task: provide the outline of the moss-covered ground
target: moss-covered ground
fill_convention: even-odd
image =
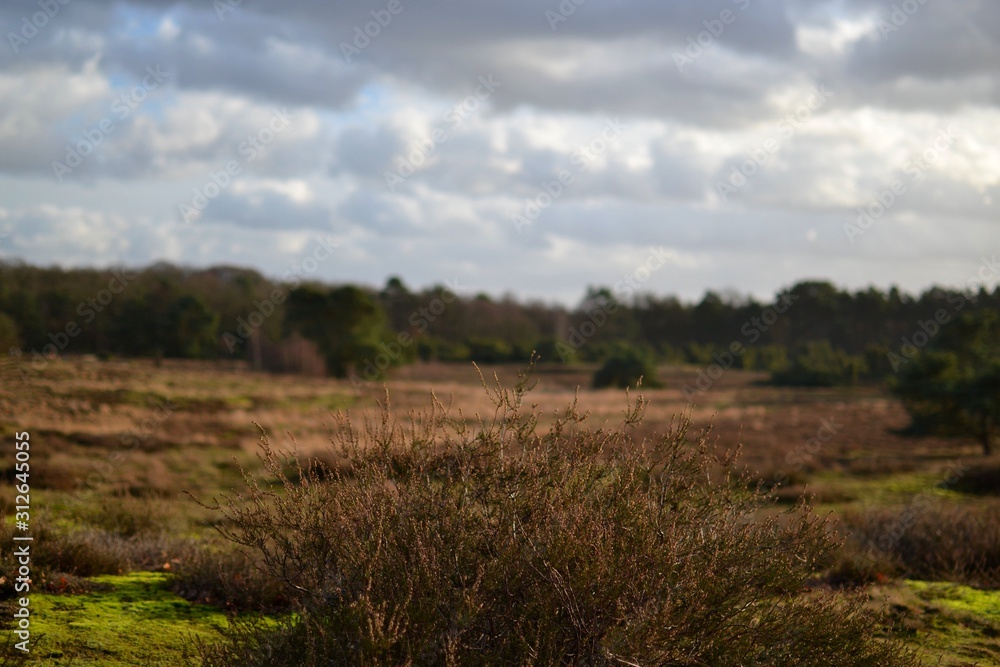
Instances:
[[[191,603],[166,590],[166,573],[135,572],[121,576],[102,576],[91,579],[101,587],[95,592],[78,595],[32,594],[30,598],[32,639],[26,664],[51,665],[100,665],[108,667],[123,667],[196,664],[197,642],[214,642],[227,624],[226,615],[216,608]]]

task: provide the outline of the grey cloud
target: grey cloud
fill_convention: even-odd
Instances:
[[[334,216],[332,211],[322,203],[296,201],[284,193],[262,188],[257,188],[252,190],[243,192],[223,191],[217,198],[208,204],[197,224],[212,223],[229,223],[240,227],[267,230],[332,229]]]
[[[882,83],[908,76],[939,81],[954,77],[963,78],[980,74],[996,75],[1000,61],[1000,6],[985,0],[961,0],[949,3],[922,2],[911,0],[907,3],[855,2],[856,7],[878,11],[881,23],[878,30],[857,43],[847,63],[848,71],[857,78]]]

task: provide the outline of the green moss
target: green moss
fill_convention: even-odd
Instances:
[[[250,409],[254,407],[256,403],[254,396],[240,395],[236,395],[234,396],[228,396],[224,397],[223,402],[227,408],[236,409]]]
[[[143,665],[169,665],[173,667],[193,663],[198,639],[206,643],[218,640],[220,630],[228,626],[225,614],[213,607],[192,604],[166,589],[168,575],[163,573],[136,572],[128,575],[95,577],[93,581],[110,585],[110,591],[74,596],[37,594],[30,595],[32,614],[32,650],[27,663],[51,665],[100,665],[108,667]]]
[[[811,475],[808,484],[812,491],[819,495],[818,511],[842,511],[849,508],[872,507],[889,507],[906,505],[919,496],[926,496],[938,499],[955,500],[960,501],[966,499],[962,494],[941,484],[944,474],[936,472],[911,472],[869,477],[859,477],[839,472],[828,472]],[[829,497],[831,491],[836,491],[836,497],[843,499],[837,502],[823,502],[824,490]]]
[[[903,612],[896,617],[912,645],[921,649],[928,665],[964,667],[970,665],[1000,665],[1000,591],[984,591],[947,582],[930,582],[907,580],[902,583],[899,595],[892,607],[895,612]]]
[[[983,590],[947,582],[930,582],[909,580],[904,583],[916,592],[921,599],[933,602],[956,612],[967,613],[997,624],[1000,630],[1000,590]]]
[[[336,411],[345,410],[354,406],[356,402],[356,397],[341,393],[318,393],[310,396],[293,396],[280,398],[275,402],[275,407],[285,409],[292,409],[303,412],[324,411]]]

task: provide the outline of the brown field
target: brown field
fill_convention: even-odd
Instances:
[[[427,364],[403,368],[386,384],[357,388],[347,381],[253,373],[240,364],[69,359],[51,361],[41,372],[24,362],[5,362],[0,387],[0,417],[6,452],[14,431],[31,432],[32,521],[55,535],[113,533],[131,540],[138,534],[156,535],[157,543],[134,549],[106,574],[136,569],[171,571],[193,559],[192,544],[225,549],[213,528],[219,516],[195,502],[241,486],[240,465],[257,470],[258,423],[279,444],[306,456],[326,457],[330,433],[338,424],[330,412],[346,410],[360,420],[388,395],[391,407],[400,415],[429,407],[432,395],[470,422],[492,419],[494,409],[475,369],[467,365]],[[689,408],[680,389],[695,380],[698,367],[664,367],[659,372],[664,387],[641,392],[649,402],[640,434],[651,438],[688,410],[697,428],[711,426],[721,451],[741,447],[741,460],[753,477],[766,485],[785,480],[776,490],[780,507],[806,493],[821,512],[855,516],[856,526],[870,529],[874,510],[897,512],[917,498],[929,497],[944,507],[938,520],[948,521],[949,512],[970,512],[996,533],[997,462],[983,462],[975,441],[908,437],[899,433],[909,422],[902,406],[879,387],[840,389],[794,389],[766,386],[765,375],[729,370]],[[914,571],[872,572],[868,593],[876,602],[889,600],[900,631],[947,664],[1000,664],[1000,618],[970,609],[956,612],[932,594],[901,582]],[[627,402],[624,391],[589,389],[593,367],[540,366],[534,375],[537,385],[528,397],[544,415],[553,415],[575,400],[597,425],[620,423]],[[954,567],[952,580],[994,589],[998,586],[988,553],[977,560],[977,569]],[[0,502],[9,521],[14,512],[13,458],[0,459]],[[518,368],[482,367],[487,384],[514,382]],[[949,552],[960,538],[938,533],[940,552]],[[818,586],[833,585],[837,578],[817,579]],[[219,602],[198,592],[185,597]],[[66,592],[43,580],[48,591]],[[981,548],[996,551],[1000,539]],[[972,492],[962,484],[979,479]],[[957,479],[947,477],[957,467],[961,472]]]

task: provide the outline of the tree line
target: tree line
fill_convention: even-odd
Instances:
[[[223,266],[197,270],[160,263],[140,269],[67,269],[0,262],[0,350],[42,356],[85,354],[137,357],[208,358],[247,358],[255,336],[274,343],[298,335],[316,345],[331,375],[346,377],[353,373],[379,377],[387,368],[417,360],[474,361],[486,363],[525,362],[536,350],[544,363],[603,362],[624,350],[656,363],[715,364],[768,371],[792,384],[839,384],[896,372],[951,319],[982,309],[1000,311],[1000,288],[979,291],[933,288],[912,296],[895,288],[848,291],[824,281],[802,281],[779,291],[770,302],[708,290],[696,303],[668,295],[638,294],[623,302],[608,287],[590,286],[576,307],[513,298],[456,294],[445,284],[414,290],[394,276],[381,288],[270,279],[251,269]]]

